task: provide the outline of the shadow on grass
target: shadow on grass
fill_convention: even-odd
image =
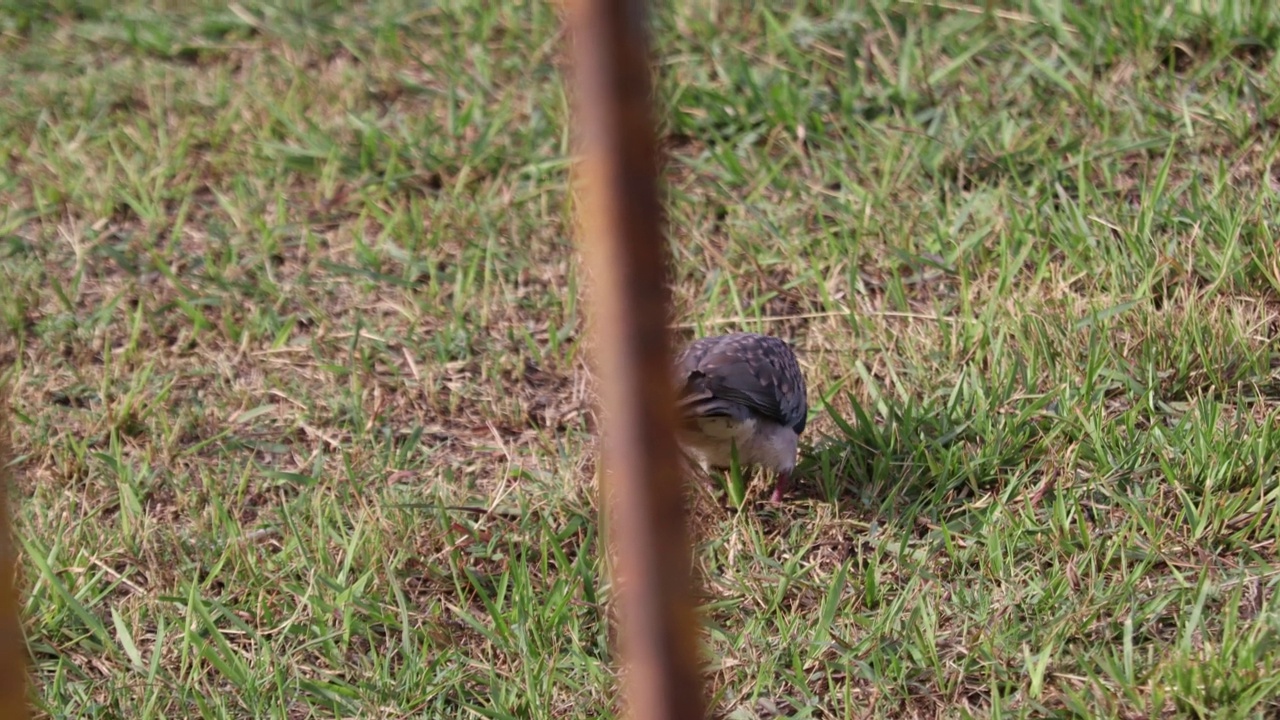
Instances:
[[[982,408],[970,402],[914,403],[883,407],[877,417],[850,398],[851,417],[846,418],[828,405],[827,410],[836,427],[836,434],[822,437],[804,452],[792,493],[793,501],[829,502],[857,515],[907,525],[958,521],[968,526],[981,522],[992,500],[1006,501],[1025,491],[1051,452],[1052,443],[1045,442],[1062,427],[1048,397],[1022,403],[1020,407],[993,410],[987,400]]]
[[[750,512],[767,515],[780,508],[785,515],[787,506],[828,503],[840,506],[841,513],[882,518],[901,518],[908,509],[910,515],[949,515],[954,508],[963,507],[976,493],[989,490],[1001,475],[990,459],[975,459],[982,446],[971,421],[962,421],[932,405],[925,407],[910,404],[882,409],[883,414],[873,417],[851,399],[853,414],[848,420],[828,405],[827,412],[836,424],[836,433],[819,436],[801,449],[801,458],[782,508],[767,500],[773,478],[760,469],[746,469],[743,481],[746,498],[740,509],[731,501],[727,487],[732,482],[726,470],[705,474],[695,471],[696,493],[724,512]],[[1017,462],[1017,457],[1003,457],[1008,462]]]

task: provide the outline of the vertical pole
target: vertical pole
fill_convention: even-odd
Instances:
[[[700,720],[703,716],[696,622],[689,593],[689,550],[681,500],[682,468],[674,435],[675,415],[667,322],[668,292],[663,217],[657,182],[658,158],[652,110],[645,6],[641,0],[568,0],[570,40],[572,44],[577,138],[584,160],[578,169],[582,198],[579,243],[586,260],[589,317],[601,390],[604,471],[601,475],[610,545],[616,550],[615,581],[620,652],[625,665],[623,688],[626,711],[633,720]]]
[[[25,642],[20,623],[18,596],[15,586],[16,562],[15,544],[9,519],[8,497],[11,484],[10,465],[13,457],[10,437],[8,393],[0,386],[0,720],[25,720],[29,717],[26,694]]]

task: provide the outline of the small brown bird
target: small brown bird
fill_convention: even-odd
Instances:
[[[700,458],[704,469],[728,469],[735,445],[741,466],[758,465],[774,471],[777,476],[771,500],[781,502],[797,462],[798,440],[805,427],[808,411],[805,381],[794,353],[787,343],[775,337],[750,333],[736,333],[699,339],[688,346],[676,362],[678,411],[680,416],[679,442]]]

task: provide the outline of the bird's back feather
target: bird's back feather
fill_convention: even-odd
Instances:
[[[807,400],[804,379],[791,347],[781,340],[770,336],[746,333],[703,338],[691,344],[677,361],[678,402],[682,418],[686,424],[700,417],[722,416],[743,420],[745,413],[754,413],[790,428],[799,435],[805,427],[807,415]]]

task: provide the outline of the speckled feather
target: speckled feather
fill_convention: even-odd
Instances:
[[[792,429],[798,435],[804,431],[808,411],[805,381],[793,351],[786,342],[771,336],[748,333],[736,333],[703,338],[691,343],[677,362],[679,404],[686,420],[709,415],[739,415],[736,405]]]

